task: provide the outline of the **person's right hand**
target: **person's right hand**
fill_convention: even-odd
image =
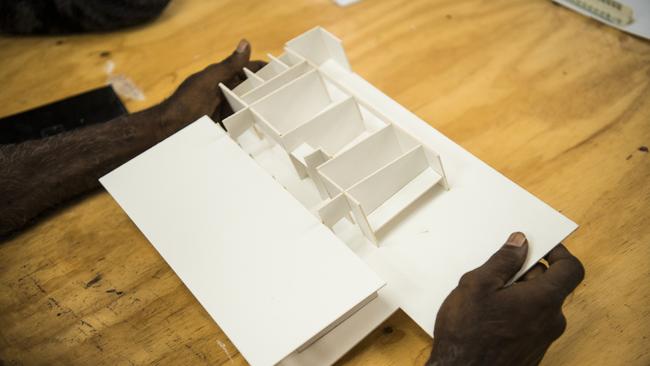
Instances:
[[[247,78],[242,68],[247,67],[250,71],[256,72],[267,64],[262,61],[250,61],[251,49],[250,43],[245,40],[241,40],[232,54],[220,62],[212,64],[185,79],[171,96],[155,108],[160,117],[161,124],[159,128],[154,130],[159,136],[160,141],[204,115],[211,117],[215,122],[220,123],[222,119],[233,113],[222,92],[219,87],[220,82],[232,89]]]
[[[513,233],[502,248],[480,267],[464,275],[460,280],[458,287],[450,293],[438,312],[434,330],[433,350],[427,366],[458,365],[538,365],[549,346],[565,331],[566,321],[561,308],[565,299],[584,278],[583,265],[561,244],[557,246],[545,257],[549,264],[548,268],[539,262],[518,281],[509,286],[505,284],[519,271],[525,260],[528,248],[527,238],[521,233]]]

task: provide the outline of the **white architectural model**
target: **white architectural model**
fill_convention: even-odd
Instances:
[[[319,64],[330,59],[330,52],[341,65],[349,65],[339,40],[323,29],[316,28],[289,42],[285,53],[276,58],[269,54],[270,62],[256,73],[244,68],[248,79],[232,90],[221,84],[221,88],[236,113],[223,121],[231,137],[236,139],[249,129],[254,129],[260,137],[269,137],[288,153],[298,175],[302,178],[310,177],[324,201],[318,212],[324,224],[331,227],[341,219],[351,215],[366,237],[376,244],[375,233],[436,184],[448,187],[442,163],[438,154],[363,101],[348,93],[336,81],[318,70]]]
[[[577,225],[479,160],[351,71],[340,41],[319,27],[288,42],[282,54],[256,73],[245,70],[248,79],[232,90],[220,85],[235,113],[223,121],[227,132],[205,116],[99,180],[233,342],[248,362],[254,365],[316,366],[332,364],[399,308],[431,335],[437,310],[463,273],[483,263],[513,231],[523,231],[529,240],[529,257],[520,274],[576,229]]]

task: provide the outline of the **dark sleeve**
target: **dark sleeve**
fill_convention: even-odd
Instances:
[[[108,31],[141,24],[157,17],[165,8],[171,0],[0,0],[0,31],[15,34],[51,34],[74,33],[98,31]]]

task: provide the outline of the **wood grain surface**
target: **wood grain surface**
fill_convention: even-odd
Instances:
[[[569,324],[565,334],[550,348],[543,365],[650,365],[650,154],[642,147],[650,145],[650,43],[605,26],[544,0],[516,1],[390,1],[368,0],[343,9],[328,0],[244,1],[174,0],[161,18],[148,25],[114,33],[58,37],[0,38],[0,116],[8,115],[118,80],[127,87],[122,96],[131,112],[162,101],[189,74],[229,54],[242,36],[251,41],[256,59],[280,53],[285,41],[318,24],[342,38],[354,70],[452,139],[581,225],[566,243],[586,266],[586,279],[564,305]],[[0,365],[242,365],[244,359],[110,196],[102,191],[81,198],[44,216],[28,229],[0,244]],[[403,313],[399,311],[340,361],[344,365],[422,365],[430,352],[430,339]],[[144,100],[129,99],[129,87],[144,94]]]

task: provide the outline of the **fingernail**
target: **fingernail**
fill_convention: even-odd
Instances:
[[[249,45],[248,41],[246,39],[242,39],[239,43],[236,49],[237,54],[238,53],[244,53]]]
[[[519,247],[523,246],[526,241],[526,237],[523,233],[519,232],[515,232],[510,235],[505,244],[510,246]]]

